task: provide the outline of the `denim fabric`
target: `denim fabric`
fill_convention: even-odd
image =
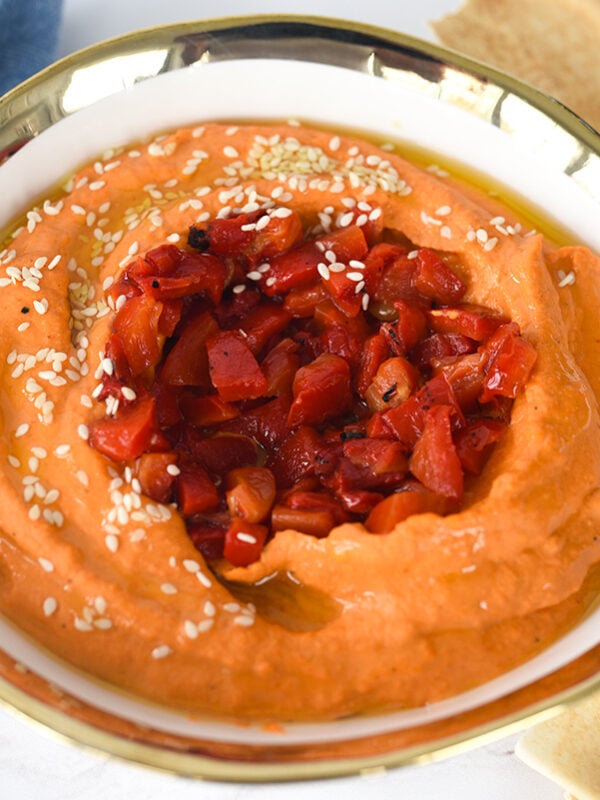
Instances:
[[[62,0],[0,0],[0,95],[53,61],[56,55],[57,40],[61,20]]]

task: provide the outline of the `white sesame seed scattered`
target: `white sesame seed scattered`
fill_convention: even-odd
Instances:
[[[238,284],[232,287],[232,292],[235,294],[239,294],[243,293],[246,289],[246,285],[244,284]]]
[[[43,557],[39,557],[38,562],[44,571],[49,572],[47,573],[53,572],[54,568],[54,564],[48,559]]]
[[[362,272],[347,272],[346,277],[350,280],[354,282],[358,282],[363,281],[364,277],[364,276]]]
[[[211,617],[215,616],[216,612],[216,608],[214,604],[209,600],[207,600],[204,605],[203,609],[204,613],[207,617]]]
[[[103,617],[95,619],[93,624],[95,628],[102,630],[106,630],[111,629],[113,625],[112,621],[109,618]]]
[[[162,659],[168,656],[173,652],[171,648],[167,645],[159,645],[152,650],[151,653],[152,658],[156,660]]]
[[[322,279],[326,281],[330,280],[330,272],[329,267],[324,263],[322,262],[317,265],[317,270]]]
[[[497,237],[491,237],[484,243],[483,248],[484,251],[491,251],[497,245],[498,241]]]
[[[167,473],[172,476],[177,476],[182,472],[176,464],[169,464],[166,469]]]
[[[167,595],[173,595],[177,593],[177,588],[171,583],[163,583],[160,588],[163,593]]]
[[[236,535],[237,539],[242,542],[251,544],[255,544],[257,541],[256,537],[243,531],[239,531]]]
[[[198,580],[204,587],[209,588],[212,586],[212,581],[201,571],[196,572],[196,577]]]
[[[43,612],[46,617],[48,617],[55,613],[58,607],[58,603],[54,597],[46,597],[43,603]]]
[[[261,273],[256,270],[251,270],[253,271],[248,272],[246,276],[249,279],[253,281],[257,281],[261,280],[262,276]]]
[[[112,534],[108,534],[105,538],[105,544],[108,550],[113,553],[116,553],[119,547],[119,540],[116,535]]]
[[[449,205],[443,205],[436,210],[435,213],[438,216],[446,216],[451,213],[452,209]]]
[[[196,639],[198,635],[198,630],[196,624],[190,620],[185,620],[183,625],[185,634],[188,638],[192,639]]]
[[[78,470],[76,473],[76,477],[77,479],[83,486],[88,487],[89,485],[89,478],[87,474],[84,470]]]
[[[480,243],[484,243],[488,241],[488,234],[486,230],[482,228],[480,228],[476,230],[475,234],[477,239]]]
[[[488,603],[484,600],[482,600],[479,604],[481,609],[484,610],[488,610]]]
[[[106,184],[105,181],[95,181],[89,184],[88,188],[92,191],[98,191],[103,188]]]
[[[12,467],[17,469],[20,468],[21,464],[20,460],[16,457],[12,455],[9,454],[7,458],[7,459],[9,463]]]
[[[184,567],[188,572],[193,573],[197,573],[200,569],[200,565],[197,561],[190,559],[184,559],[182,563]]]
[[[14,434],[15,438],[19,438],[24,436],[28,433],[30,428],[29,424],[25,423],[21,423],[23,424],[19,425]]]
[[[74,627],[81,632],[89,632],[93,630],[92,624],[76,616],[74,623]]]
[[[89,430],[88,426],[84,424],[80,424],[77,429],[78,434],[83,440],[87,441],[89,438]]]
[[[254,620],[253,616],[245,615],[239,615],[233,618],[233,622],[237,625],[243,627],[249,627],[254,624]]]
[[[271,276],[266,279],[265,283],[266,287],[270,287],[274,285],[276,282],[276,278],[275,276]]]
[[[345,227],[349,226],[352,222],[354,218],[354,212],[347,212],[341,216],[338,220],[338,227]]]

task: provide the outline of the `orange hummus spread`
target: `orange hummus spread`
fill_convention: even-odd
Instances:
[[[600,348],[596,325],[600,296],[600,259],[583,246],[555,247],[504,208],[435,167],[419,168],[389,148],[297,125],[243,126],[205,124],[107,153],[72,176],[62,190],[33,207],[0,252],[1,334],[0,611],[33,638],[69,663],[117,686],[173,707],[249,718],[316,719],[422,705],[456,694],[497,676],[533,656],[580,619],[594,600],[594,567],[600,560],[600,419]],[[218,577],[191,542],[177,508],[144,497],[133,466],[112,463],[89,444],[90,426],[106,411],[96,398],[114,308],[107,293],[133,258],[163,243],[184,245],[188,229],[212,219],[260,209],[293,208],[316,233],[344,227],[349,209],[383,219],[383,228],[459,263],[469,289],[465,300],[491,308],[516,322],[538,353],[534,371],[514,405],[510,426],[477,480],[467,484],[462,510],[447,515],[415,514],[386,533],[374,535],[360,523],[341,524],[321,539],[293,530],[278,531],[252,566],[228,569],[226,578]]]

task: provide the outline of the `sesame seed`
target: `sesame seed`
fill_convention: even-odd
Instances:
[[[105,544],[108,550],[113,553],[116,553],[119,547],[119,541],[116,535],[112,534],[108,534],[105,538]]]
[[[54,569],[54,564],[48,559],[43,557],[39,557],[38,562],[44,571],[51,573]]]
[[[177,589],[173,584],[169,583],[163,583],[160,588],[163,593],[168,595],[172,595],[177,593]]]
[[[112,621],[108,618],[102,617],[104,618],[99,618],[94,621],[94,627],[101,630],[106,630],[111,629],[113,625]]]
[[[347,274],[346,272],[346,277],[350,280],[354,282],[359,282],[363,281],[364,277],[363,273],[359,272],[348,272]]]
[[[190,559],[184,559],[182,563],[184,567],[188,572],[193,573],[197,573],[200,569],[200,565],[197,561]]]
[[[19,425],[14,434],[15,438],[20,438],[24,436],[28,433],[30,428],[29,424],[25,423],[21,423],[23,424]]]
[[[255,544],[257,541],[256,537],[243,531],[239,531],[236,535],[236,537],[239,541],[251,544]]]
[[[198,635],[198,630],[196,624],[189,620],[185,620],[183,625],[185,634],[188,638],[192,639],[196,639]]]
[[[356,294],[358,294],[364,289],[365,285],[365,281],[363,280],[356,284],[354,292]]]
[[[77,479],[83,486],[88,487],[89,485],[89,478],[87,474],[84,470],[78,470],[76,473],[76,477]]]
[[[345,227],[349,226],[352,222],[354,218],[354,212],[347,212],[340,217],[338,221],[338,227]]]
[[[74,627],[81,632],[89,632],[93,630],[92,625],[88,622],[76,616],[74,623]]]
[[[88,426],[84,424],[80,424],[77,429],[78,434],[83,440],[87,441],[89,438],[89,430]]]
[[[257,281],[261,280],[262,276],[261,273],[256,270],[251,270],[253,271],[248,272],[246,276],[249,279],[253,281]]]
[[[213,617],[216,613],[216,608],[214,604],[209,600],[207,600],[204,605],[203,609],[204,613],[207,617]]]
[[[46,617],[51,616],[57,610],[58,604],[55,598],[51,597],[46,597],[43,603],[43,612]]]
[[[228,145],[223,148],[223,153],[226,157],[231,158],[237,158],[239,157],[239,153],[235,147]]]
[[[97,191],[101,189],[106,185],[105,181],[95,181],[89,184],[89,187],[90,191]]]
[[[171,648],[167,645],[160,645],[151,650],[151,655],[153,659],[157,660],[165,658],[173,652]]]
[[[251,627],[254,623],[254,617],[247,615],[241,615],[234,617],[233,622],[237,625],[243,627]]]
[[[211,618],[201,621],[197,626],[198,633],[202,633],[206,632],[211,629],[215,621]]]
[[[209,588],[213,585],[211,581],[202,571],[197,571],[196,576],[198,580],[201,584],[207,588]]]
[[[169,464],[166,469],[167,473],[172,476],[177,476],[182,472],[176,464]]]
[[[322,279],[326,281],[330,280],[330,271],[328,267],[325,263],[322,262],[317,265],[317,270]]]

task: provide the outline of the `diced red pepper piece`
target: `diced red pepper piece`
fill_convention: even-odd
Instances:
[[[293,388],[293,400],[288,418],[288,426],[293,428],[305,424],[318,425],[349,410],[352,404],[350,369],[346,361],[341,357],[325,352],[308,365],[299,369],[294,379]]]
[[[528,380],[537,358],[537,353],[531,344],[520,335],[519,328],[514,322],[499,327],[486,343],[483,351],[486,357],[484,368],[485,376],[484,387],[481,398],[481,402],[485,403],[497,396],[515,398],[524,387]]]
[[[188,517],[196,514],[215,509],[219,503],[219,496],[216,485],[204,468],[196,464],[187,463],[181,465],[181,471],[177,481],[178,504],[183,516]]]
[[[329,293],[321,281],[319,283],[302,288],[294,289],[290,290],[286,295],[283,302],[284,307],[289,311],[294,318],[312,317],[316,306],[329,298]]]
[[[256,466],[236,468],[228,473],[226,479],[226,501],[230,514],[234,517],[238,517],[253,523],[262,522],[268,515],[275,500],[276,492],[276,487],[274,475],[268,468]]]
[[[271,518],[271,526],[274,531],[295,530],[320,538],[326,537],[335,525],[335,520],[332,511],[326,508],[304,509],[293,509],[285,505],[279,504],[273,507]]]
[[[135,404],[124,409],[115,417],[109,417],[95,421],[90,427],[89,436],[89,442],[96,449],[115,462],[121,462],[130,461],[139,457],[149,447],[153,434],[157,431],[154,402],[153,397],[147,396],[142,398]]]
[[[267,382],[253,353],[244,337],[238,331],[222,331],[208,337],[206,343],[210,377],[213,385],[223,400],[229,402],[258,398],[264,396],[267,389]]]
[[[432,363],[435,375],[443,373],[451,386],[461,409],[466,412],[475,412],[477,408],[477,401],[483,389],[484,375],[483,371],[484,355],[480,352],[458,356],[453,356],[435,360]]]
[[[377,372],[382,363],[390,356],[389,348],[385,337],[378,333],[367,338],[363,345],[359,368],[356,380],[356,388],[358,393],[363,399]]]
[[[261,289],[266,296],[272,297],[278,294],[283,294],[293,289],[307,287],[315,283],[319,278],[318,265],[323,259],[323,254],[313,242],[307,242],[271,259],[269,270],[263,273],[261,285]]]
[[[156,301],[144,294],[130,298],[124,303],[115,316],[113,323],[113,332],[118,336],[131,371],[134,376],[140,375],[147,369],[156,365],[161,357],[165,337],[159,333],[159,324],[162,311],[162,303]]]
[[[375,505],[376,505],[383,499],[383,495],[379,492],[369,491],[362,489],[352,489],[350,490],[342,490],[338,491],[337,496],[345,509],[352,513],[363,515],[369,514]]]
[[[164,244],[147,252],[144,256],[140,256],[126,266],[126,273],[129,278],[136,282],[141,279],[151,276],[166,276],[171,274],[176,268],[181,256],[181,250],[173,244]]]
[[[394,407],[405,401],[413,392],[418,385],[419,374],[415,367],[406,359],[400,356],[396,356],[387,359],[381,363],[374,377],[365,394],[365,399],[371,411],[380,411]]]
[[[285,338],[269,351],[261,363],[261,368],[267,381],[266,396],[275,396],[291,393],[293,381],[299,365],[298,344],[289,338]]]
[[[387,311],[388,317],[395,314],[394,303],[398,300],[404,300],[409,303],[423,303],[425,298],[413,287],[413,280],[417,267],[416,258],[410,258],[406,248],[391,243],[381,242],[371,248],[365,259],[366,269],[369,274],[379,276],[374,280],[375,286],[370,291],[372,298],[379,303],[378,310],[382,314]]]
[[[419,368],[424,369],[432,366],[435,361],[452,356],[463,355],[475,352],[477,345],[475,341],[461,334],[453,333],[434,333],[419,342],[410,353],[411,358]]]
[[[223,557],[225,534],[230,520],[227,516],[227,524],[219,524],[211,520],[213,519],[188,520],[186,526],[188,536],[196,548],[203,556],[207,560],[212,561]]]
[[[393,305],[398,315],[398,319],[394,326],[395,340],[397,342],[398,350],[397,355],[404,355],[415,347],[427,334],[427,319],[424,311],[418,306],[400,299],[395,301]]]
[[[287,421],[290,405],[290,399],[288,395],[281,395],[259,406],[247,411],[241,416],[223,425],[221,430],[233,433],[243,434],[254,438],[264,447],[270,451],[276,450],[287,434]]]
[[[291,314],[281,305],[264,302],[253,310],[241,321],[240,328],[246,335],[246,342],[254,354],[258,355],[267,343],[275,336],[283,331],[291,320]]]
[[[425,414],[425,423],[423,432],[416,444],[409,461],[409,466],[412,473],[426,488],[445,497],[460,501],[463,495],[464,481],[462,467],[452,438],[451,417],[452,409],[448,406],[441,405],[430,408]]]
[[[225,257],[245,256],[252,266],[262,260],[267,260],[294,247],[302,238],[302,223],[297,213],[288,208],[267,212],[262,210],[249,213],[242,213],[226,218],[216,218],[209,223],[207,230],[209,252]],[[262,222],[266,217],[268,221],[266,224]]]
[[[178,401],[178,396],[176,391],[170,386],[159,379],[155,380],[150,389],[150,394],[154,397],[157,421],[160,428],[168,428],[175,425],[180,421],[181,417]]]
[[[490,309],[473,304],[464,304],[459,306],[455,306],[432,308],[427,311],[427,320],[431,329],[436,333],[449,334],[459,334],[481,342],[491,336],[498,327],[508,321],[505,317],[491,313]]]
[[[218,304],[224,289],[225,279],[225,268],[222,261],[214,256],[206,253],[192,253],[180,250],[180,258],[174,270],[167,275],[155,274],[136,277],[136,281],[148,295],[160,300],[175,299],[198,293],[205,293],[213,303]]]
[[[165,503],[170,501],[177,474],[177,471],[169,472],[168,467],[176,467],[178,459],[177,453],[172,452],[158,452],[154,453],[143,453],[139,459],[136,473],[143,492],[158,502]]]
[[[361,439],[352,439],[344,442],[343,447],[344,456],[357,466],[368,468],[375,475],[381,475],[393,472],[395,473],[408,471],[408,463],[404,449],[398,441],[365,437]]]
[[[259,455],[257,446],[253,439],[247,436],[236,434],[218,434],[207,437],[197,433],[193,434],[188,428],[186,440],[183,445],[192,460],[204,467],[213,475],[219,478],[231,470],[243,467],[256,465]]]
[[[240,410],[235,406],[222,400],[218,395],[213,394],[198,397],[192,396],[182,397],[179,402],[179,407],[184,418],[187,422],[199,427],[204,427],[219,424],[235,418],[240,415]]]
[[[272,453],[269,465],[275,475],[279,487],[289,487],[295,484],[301,479],[316,475],[317,463],[322,445],[321,439],[317,431],[307,426],[301,426],[296,430],[289,433],[276,450]]]
[[[167,356],[160,372],[160,378],[165,383],[178,386],[195,386],[205,388],[211,387],[208,366],[208,357],[206,347],[207,339],[219,331],[217,324],[208,310],[189,320],[182,329],[177,340]]]
[[[372,510],[366,520],[365,525],[370,532],[380,534],[391,532],[397,524],[416,514],[429,513],[443,514],[448,512],[448,499],[432,491],[415,481],[411,481],[399,490],[380,501]]]
[[[314,491],[298,488],[299,483],[285,496],[285,505],[294,510],[306,510],[310,511],[321,510],[326,510],[330,512],[335,525],[341,524],[349,519],[349,514],[331,494],[321,491]]]
[[[351,280],[347,277],[347,272],[355,272],[349,267],[345,272],[331,272],[328,279],[324,281],[324,285],[338,307],[349,317],[355,317],[361,312],[362,304],[362,293],[355,291],[361,282],[364,290],[364,278],[359,282]]]
[[[459,301],[466,291],[466,285],[446,263],[436,253],[426,248],[420,248],[417,253],[416,259],[416,268],[413,278],[413,285],[421,294],[435,302],[442,304],[450,304]]]
[[[232,565],[240,567],[247,566],[259,559],[265,544],[268,534],[268,530],[266,526],[235,518],[231,523],[225,534],[223,555]]]
[[[500,420],[481,418],[473,421],[462,431],[456,435],[456,450],[464,470],[473,474],[479,474],[483,468],[494,444],[501,439],[508,425]]]
[[[458,430],[464,426],[464,416],[452,389],[444,375],[440,374],[432,378],[421,387],[416,394],[412,395],[405,401],[398,406],[383,413],[383,420],[403,445],[409,450],[413,448],[424,429],[426,412],[433,407],[443,405],[450,407],[453,430]]]
[[[245,290],[240,293],[232,293],[228,299],[223,299],[219,305],[211,310],[218,323],[220,328],[225,329],[238,327],[240,321],[247,317],[247,315],[260,305],[263,299],[261,293],[257,287],[246,286]]]
[[[159,332],[168,338],[173,335],[182,315],[183,307],[183,299],[179,299],[167,300],[163,301],[163,307],[158,326]]]
[[[359,226],[351,225],[346,227],[337,229],[331,232],[323,234],[316,240],[325,247],[325,251],[332,250],[335,254],[338,263],[343,263],[347,264],[351,260],[362,260],[366,255],[368,251],[368,245],[363,231]],[[326,263],[326,259],[322,258]]]

